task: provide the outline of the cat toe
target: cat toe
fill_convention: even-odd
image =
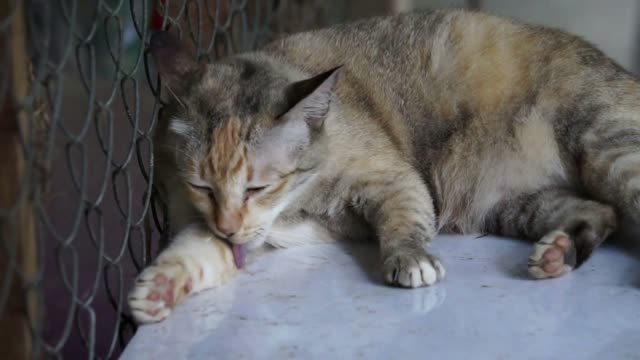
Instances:
[[[433,285],[444,277],[445,271],[439,260],[433,256],[426,254],[419,254],[399,253],[388,257],[384,262],[384,270],[385,280],[388,284],[410,288],[415,288]]]
[[[545,236],[536,243],[529,258],[528,269],[530,274],[537,279],[541,279],[558,277],[567,273],[574,269],[576,264],[576,251],[573,242],[565,232],[557,230],[552,232]]]
[[[148,323],[161,321],[169,315],[172,310],[179,302],[182,298],[192,290],[192,280],[183,266],[178,263],[164,263],[147,268],[141,273],[136,281],[135,285],[128,297],[128,302],[133,316],[138,323]]]

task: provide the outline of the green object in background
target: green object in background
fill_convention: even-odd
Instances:
[[[109,17],[104,17],[97,22],[96,31],[91,43],[94,47],[95,52],[98,78],[105,79],[110,79],[114,78],[116,70],[138,79],[145,77],[144,64],[144,43],[138,31],[148,31],[146,28],[151,14],[150,1],[146,3],[149,9],[143,9],[144,2],[133,1],[138,8],[135,12],[139,29],[137,29],[130,12],[130,5],[126,3],[120,7],[119,12]],[[87,21],[91,21],[91,16],[87,16]]]

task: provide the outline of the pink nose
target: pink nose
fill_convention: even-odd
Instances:
[[[232,237],[236,233],[240,227],[240,217],[236,215],[237,216],[220,216],[216,221],[216,225],[217,229],[220,233],[228,238]]]

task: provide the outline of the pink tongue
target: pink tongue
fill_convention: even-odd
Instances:
[[[236,267],[239,269],[243,268],[246,256],[246,246],[243,244],[233,244],[232,247],[232,251]]]

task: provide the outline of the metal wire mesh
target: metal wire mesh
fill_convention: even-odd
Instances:
[[[157,78],[144,49],[153,30],[171,28],[193,43],[197,56],[210,60],[232,53],[251,49],[280,33],[294,31],[325,23],[339,5],[339,1],[217,0],[9,0],[0,16],[0,108],[19,115],[2,119],[2,129],[16,129],[20,139],[18,154],[24,165],[19,172],[1,175],[7,177],[16,176],[16,186],[11,203],[0,203],[0,224],[15,223],[25,209],[34,215],[35,271],[28,272],[20,258],[23,236],[4,232],[1,240],[0,313],[9,311],[9,305],[18,292],[35,296],[37,306],[19,308],[28,328],[32,357],[75,358],[110,358],[116,356],[136,329],[125,308],[125,295],[133,278],[157,253],[167,223],[162,214],[162,206],[154,201],[152,179],[153,171],[151,134],[161,107]],[[24,23],[28,80],[24,94],[15,93],[16,48],[10,48],[18,34],[17,20]]]

